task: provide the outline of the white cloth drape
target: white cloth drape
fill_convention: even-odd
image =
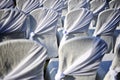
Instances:
[[[90,11],[86,9],[82,8],[78,10],[75,10],[71,12],[67,15],[65,19],[64,32],[66,34],[73,34],[83,32],[87,32],[88,30],[88,26],[89,28],[88,24],[89,25],[93,17],[93,13]],[[78,17],[73,16],[75,15]]]
[[[55,77],[55,80],[60,80],[64,77],[66,76],[64,75],[82,75],[80,76],[85,75],[92,75],[96,74],[96,70],[98,69],[100,61],[101,61],[101,59],[105,53],[107,48],[106,45],[107,47],[106,43],[101,40],[102,39],[96,38],[93,43],[94,45],[89,49],[85,52],[83,53],[85,54],[83,54],[77,58],[75,60],[71,65],[68,66],[70,67],[66,66],[66,68],[64,71],[60,71],[59,67],[58,70],[58,71]],[[63,67],[61,68],[65,68],[65,66]],[[65,53],[60,53],[63,54]],[[61,66],[63,65],[58,65]],[[67,58],[66,56],[65,58]],[[69,55],[69,52],[68,53]]]
[[[2,17],[1,15],[0,17],[0,34],[4,34],[5,33],[6,34],[14,32],[25,32],[27,27],[25,23],[26,21],[27,16],[23,13],[15,9],[5,9],[1,10]]]
[[[97,0],[99,1],[95,0],[93,1],[91,1],[90,4],[90,9],[93,13],[94,15],[98,15],[101,11],[105,10],[105,9],[107,5],[107,0]]]
[[[11,50],[12,48],[13,47],[16,45],[20,45],[20,46],[16,46],[17,47],[16,49],[20,48],[21,47],[21,44],[22,44],[27,47],[28,47],[29,43],[30,44],[28,52],[27,50],[18,52],[19,53],[23,54],[21,55],[27,54],[27,56],[22,56],[24,57],[21,61],[20,59],[20,63],[18,63],[7,75],[6,74],[2,80],[32,80],[30,79],[37,80],[44,80],[43,75],[44,75],[43,72],[44,67],[44,63],[47,57],[46,52],[47,51],[46,48],[44,48],[41,44],[37,44],[29,41],[27,40],[17,40],[13,42],[11,40],[10,42],[8,41],[10,43],[4,43],[3,46],[6,46],[4,45],[11,47],[11,48],[5,48]],[[13,53],[18,54],[14,52],[15,50],[13,48]],[[21,54],[19,54],[14,57],[17,57],[19,55]],[[8,53],[11,54],[12,56],[12,53]],[[23,50],[25,49],[20,49]],[[13,63],[12,66],[14,63],[13,61]],[[7,49],[6,51],[8,51]],[[18,51],[19,51],[18,49],[17,52]],[[24,45],[25,44],[27,45]]]
[[[113,0],[109,2],[109,5],[110,9],[115,8],[115,9],[119,9],[120,7],[120,1],[116,0]]]
[[[62,0],[46,0],[43,4],[43,6],[56,11],[61,14],[62,10],[64,7],[64,1]]]
[[[33,10],[37,8],[39,8],[42,3],[41,3],[37,0],[16,0],[16,7],[22,11],[26,13],[29,13]]]
[[[89,9],[89,0],[69,0],[68,3],[68,11],[75,10],[76,9],[85,8]]]
[[[97,25],[95,32],[94,31],[94,36],[107,35],[112,35],[117,26],[116,25],[120,20],[120,9],[113,10],[109,9],[110,10],[107,10],[100,14],[98,18],[99,19],[97,24],[96,27]],[[105,14],[106,16],[107,17],[104,16]],[[109,13],[107,14],[104,13]],[[104,22],[103,23],[103,21],[104,21]]]
[[[0,0],[0,9],[11,8],[13,8],[15,5],[13,1],[14,0]]]
[[[49,56],[47,57],[51,57],[59,55],[57,53],[57,46],[56,31],[57,27],[56,24],[57,26],[58,16],[59,16],[57,12],[55,12],[52,10],[41,8],[39,9],[38,9],[34,11],[31,13],[30,13],[35,20],[36,21],[35,25],[31,26],[35,29],[30,33],[30,37],[28,37],[32,40],[34,40],[41,43],[46,46],[48,50],[48,54]],[[36,16],[36,14],[38,15],[40,16]],[[32,22],[31,23],[32,25]]]

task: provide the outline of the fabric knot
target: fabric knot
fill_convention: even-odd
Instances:
[[[110,68],[109,73],[110,71],[111,79],[112,80],[117,80],[116,77],[118,73],[117,71]]]
[[[68,32],[65,30],[63,30],[63,35],[68,35]]]
[[[61,73],[57,73],[55,77],[55,80],[60,80],[65,77],[65,74]]]
[[[35,35],[34,31],[33,33],[32,31],[30,34],[30,40],[33,40],[33,38]]]

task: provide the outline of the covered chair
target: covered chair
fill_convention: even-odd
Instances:
[[[94,16],[92,21],[90,25],[90,27],[96,27],[97,20],[99,13],[105,10],[108,5],[107,2],[107,0],[94,0],[90,2],[90,10],[93,12]]]
[[[43,73],[44,68],[44,64],[47,57],[46,51],[47,51],[45,47],[42,46],[42,45],[32,41],[23,39],[19,39],[17,40],[13,40],[5,41],[1,43],[0,44],[0,79],[3,80],[44,80],[44,71]]]
[[[27,16],[22,12],[16,9],[3,9],[1,10],[0,11],[0,37],[2,40],[3,42],[3,40],[12,39],[22,38],[26,38],[26,32],[28,24],[27,23]]]
[[[51,9],[61,14],[62,12],[63,7],[64,9],[64,1],[62,0],[46,0],[43,4],[44,7]]]
[[[101,39],[96,37],[78,37],[70,39],[65,42],[63,43],[65,44],[60,45],[59,52],[59,65],[57,73],[55,77],[55,80],[62,80],[60,79],[67,80],[95,80],[97,71],[98,68],[102,58],[106,52],[107,48],[107,44]]]
[[[13,0],[0,0],[0,9],[11,8],[15,7],[15,4]]]
[[[104,80],[119,80],[119,78],[117,78],[118,73],[120,73],[120,34],[119,37],[117,39],[115,47],[114,55],[115,55],[111,65],[108,72],[105,77]]]
[[[89,9],[89,1],[91,0],[69,0],[68,3],[68,12],[70,12],[72,10],[80,9],[81,8],[85,8]]]
[[[58,28],[63,26],[62,21],[62,16],[61,18],[62,14],[62,11],[64,7],[64,0],[47,0],[43,3],[43,7],[45,7],[49,9],[51,9],[59,13],[59,17],[57,25]]]
[[[63,34],[62,40],[66,40],[73,37],[80,36],[88,36],[87,32],[88,32],[89,25],[93,17],[93,13],[87,9],[83,8],[76,10],[70,12],[66,15],[64,27],[63,31],[62,35]],[[61,36],[59,40],[60,42],[61,40]]]
[[[47,48],[48,52],[48,56],[49,58],[53,57],[57,57],[58,56],[57,49],[58,49],[57,44],[56,31],[57,27],[58,15],[59,17],[58,13],[52,10],[47,9],[43,8],[38,8],[40,9],[37,9],[31,12],[30,15],[31,13],[30,20],[30,27],[31,25],[30,30],[30,34],[29,38],[32,40],[34,40],[38,42],[39,43],[41,43]]]
[[[119,9],[120,7],[120,1],[118,0],[113,0],[109,2],[109,5],[110,9],[115,8],[115,9]]]
[[[93,35],[94,36],[100,37],[101,38],[105,40],[108,45],[108,53],[112,52],[110,51],[113,50],[114,46],[114,42],[115,44],[114,39],[114,32],[117,26],[117,22],[118,24],[120,20],[120,9],[109,9],[107,10],[106,10],[99,14],[101,15],[98,16],[98,20],[95,31]]]
[[[28,14],[29,13],[33,10],[40,7],[42,4],[41,5],[40,1],[36,0],[16,0],[16,7],[20,10]]]

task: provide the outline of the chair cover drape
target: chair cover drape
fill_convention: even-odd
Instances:
[[[120,71],[120,61],[119,63],[120,59],[120,35],[119,35],[116,41],[114,52],[114,57],[112,61],[112,63],[109,69],[109,70],[105,76],[104,80],[117,80],[117,76]]]
[[[60,45],[59,52],[59,66],[58,71],[56,75],[55,80],[60,80],[66,76],[67,75],[71,75],[69,76],[74,75],[85,76],[94,75],[96,74],[96,70],[98,69],[100,62],[104,54],[106,53],[107,45],[104,41],[98,38],[80,38],[78,37],[73,39],[67,40],[61,47]],[[86,45],[87,43],[87,47]],[[85,46],[83,46],[84,44]],[[84,49],[82,48],[84,47]]]
[[[11,8],[13,8],[15,5],[13,0],[0,0],[0,9]]]
[[[0,65],[2,70],[0,72],[2,72],[5,68],[5,70],[10,69],[9,71],[5,71],[7,72],[2,74],[4,74],[3,77],[0,78],[3,80],[32,80],[30,79],[35,80],[44,80],[43,75],[45,74],[43,73],[44,67],[44,63],[47,57],[46,52],[47,51],[46,48],[45,48],[40,44],[38,44],[34,42],[27,40],[22,39],[18,40],[13,40],[5,41],[2,43],[0,43],[0,52],[1,50],[0,56],[1,54],[0,63],[3,65]],[[3,66],[7,63],[9,66],[10,67],[6,69],[7,65],[5,66]],[[8,62],[5,62],[6,61]]]
[[[116,10],[111,9],[113,10],[110,9],[108,10],[107,10],[101,13],[98,18],[98,22],[96,26],[97,26],[95,32],[94,31],[94,36],[107,35],[112,35],[115,29],[116,29],[116,25],[120,20],[120,9],[114,9]]]
[[[109,5],[110,9],[115,8],[115,9],[119,9],[120,7],[120,1],[118,0],[113,0],[109,2]]]
[[[29,13],[35,9],[40,7],[41,3],[37,0],[16,0],[16,7],[20,10],[26,13]]]
[[[89,25],[91,20],[92,20],[93,16],[92,12],[86,9],[82,8],[81,9],[75,10],[67,14],[66,19],[65,17],[65,22],[64,29],[66,34],[73,34],[71,33],[75,34],[73,33],[86,32],[87,31],[89,26],[87,25]]]
[[[38,8],[40,9],[37,9],[34,11],[30,13],[32,15],[30,19],[31,27],[32,31],[31,29],[30,37],[28,37],[32,40],[34,40],[40,43],[41,43],[46,47],[47,47],[48,52],[48,56],[49,58],[52,57],[56,57],[58,55],[57,52],[57,46],[56,31],[57,27],[56,27],[58,19],[58,15],[59,16],[57,12],[55,12],[52,10],[42,8]],[[40,16],[37,16],[38,15]]]
[[[90,4],[90,9],[93,13],[94,15],[98,15],[101,11],[105,10],[105,9],[108,4],[107,5],[107,0],[93,0],[95,1],[91,1]]]
[[[28,26],[27,23],[27,17],[24,13],[19,11],[20,10],[14,9],[4,9],[0,10],[0,15],[1,13],[0,20],[0,34],[1,36],[8,35],[12,33],[14,36],[16,33],[20,36],[22,33],[23,35],[21,36],[25,37],[26,31]]]
[[[64,1],[62,0],[46,0],[43,4],[43,6],[56,11],[61,14],[62,12],[63,7],[64,9]]]
[[[82,8],[86,8],[89,9],[89,0],[69,0],[68,3],[68,11],[74,10]]]

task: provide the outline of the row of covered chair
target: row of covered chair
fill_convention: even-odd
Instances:
[[[0,46],[1,63],[1,67],[3,72],[0,72],[1,74],[0,78],[5,80],[9,79],[14,80],[24,79],[31,80],[29,79],[38,80],[44,80],[43,74],[44,75],[45,74],[45,80],[75,80],[73,79],[80,80],[87,80],[85,79],[95,80],[97,71],[101,62],[101,60],[105,54],[106,53],[110,52],[114,47],[113,43],[115,43],[114,40],[113,34],[117,27],[117,25],[120,21],[120,9],[110,9],[104,10],[106,5],[106,3],[100,6],[99,7],[95,12],[90,9],[89,4],[89,3],[106,2],[106,0],[93,0],[91,1],[87,0],[87,1],[83,0],[79,3],[75,2],[72,0],[67,1],[63,0],[52,0],[54,1],[48,0],[40,0],[42,1],[36,0],[25,0],[25,2],[22,0],[16,0],[14,5],[11,9],[10,7],[6,9],[0,9],[0,39],[1,43],[0,41],[1,48]],[[89,27],[91,23],[92,20],[97,13],[97,16],[96,27],[94,34],[93,33],[91,37],[89,34]],[[66,3],[63,2],[68,2],[68,10],[67,15],[64,15],[65,19],[62,19],[62,11]],[[44,62],[49,59],[50,59],[50,61],[48,65],[46,73],[44,73],[43,69],[44,67]],[[61,32],[56,33],[58,27],[61,19],[63,20]],[[113,73],[117,70],[115,77],[119,72],[117,69],[112,68]],[[59,59],[55,64],[53,58],[55,57],[59,57],[56,59]],[[23,40],[15,40],[18,38],[26,38]],[[117,62],[116,57],[114,61],[113,59],[113,64]],[[110,70],[107,75],[111,74]],[[54,63],[53,66],[49,64]],[[8,40],[10,39],[16,39],[14,40]],[[105,77],[105,78],[109,80],[110,79]],[[58,43],[60,45],[57,45],[57,41]],[[114,53],[117,50],[115,49]],[[119,57],[118,54],[117,57]]]

